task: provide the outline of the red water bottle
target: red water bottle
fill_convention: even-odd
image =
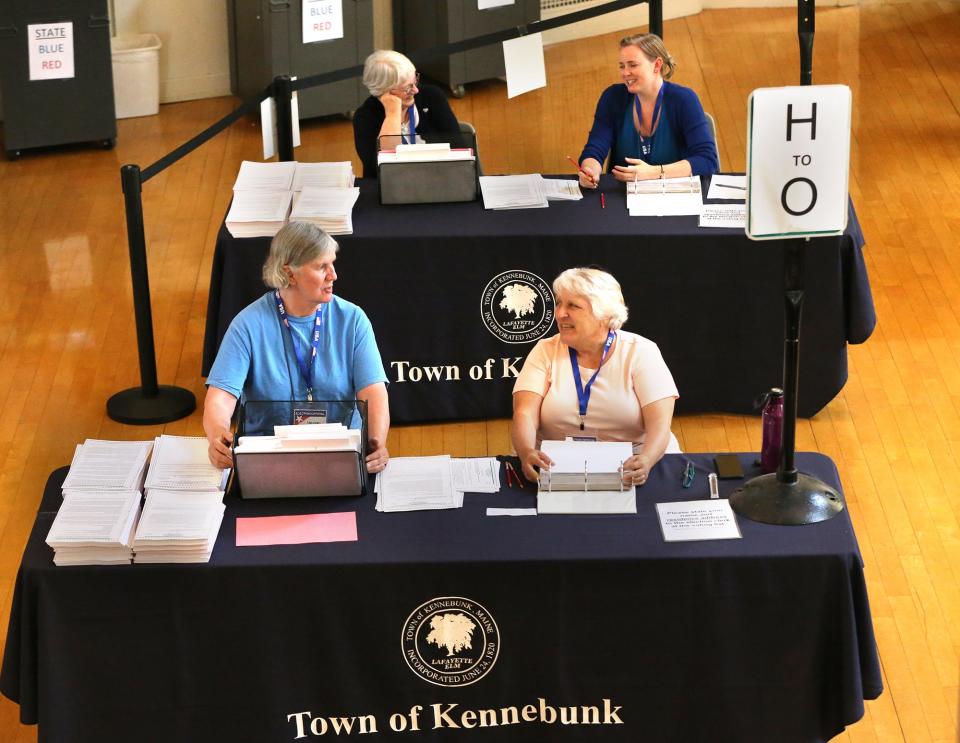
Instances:
[[[781,455],[784,408],[783,390],[779,388],[772,388],[769,392],[764,394],[761,400],[762,408],[762,442],[760,460],[762,473],[774,473],[778,468]]]

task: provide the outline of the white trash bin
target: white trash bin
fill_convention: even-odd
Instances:
[[[112,37],[111,44],[114,92],[116,115],[116,119],[145,116],[157,114],[159,109],[159,51],[161,44],[159,37],[154,34],[131,34]]]

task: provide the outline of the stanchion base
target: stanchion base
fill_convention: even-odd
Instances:
[[[838,492],[818,479],[799,473],[797,482],[792,484],[779,482],[776,472],[753,478],[732,493],[729,500],[734,511],[748,519],[764,523],[783,525],[798,525],[814,523],[827,520],[839,514],[844,508],[843,500]]]
[[[146,396],[142,387],[131,388],[115,394],[107,400],[107,412],[110,418],[121,423],[136,425],[150,425],[170,422],[186,417],[196,409],[196,400],[194,394],[188,390],[173,386],[159,385],[157,395],[150,397]]]

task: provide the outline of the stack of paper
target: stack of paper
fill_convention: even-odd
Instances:
[[[291,191],[244,190],[236,191],[225,221],[225,225],[232,236],[240,238],[253,237],[273,237],[286,222],[293,195]]]
[[[229,469],[221,470],[210,463],[208,456],[208,441],[202,437],[186,437],[163,435],[156,439],[153,452],[144,487],[148,495],[153,490],[165,490],[218,492],[221,497],[229,474]]]
[[[697,176],[627,182],[627,206],[630,216],[660,216],[699,215],[703,208],[703,203],[700,180]]]
[[[82,444],[77,446],[69,471],[63,485],[64,492],[72,491],[139,490],[142,485],[148,457],[153,445],[153,441],[113,441],[88,439]]]
[[[463,504],[463,492],[454,489],[451,459],[448,455],[429,457],[405,457],[391,458],[387,466],[378,479],[376,510],[386,512],[460,508]]]
[[[453,485],[455,489],[461,492],[482,493],[494,493],[500,491],[500,462],[494,457],[484,457],[482,458],[457,458],[452,460]]]
[[[341,162],[296,163],[291,190],[300,191],[305,187],[346,189],[354,187],[355,177],[350,160]]]
[[[553,201],[572,201],[581,200],[583,196],[578,180],[574,179],[551,179],[542,179],[544,191],[548,200]]]
[[[359,196],[359,187],[341,188],[305,186],[295,195],[290,216],[290,221],[303,221],[313,223],[331,235],[352,234],[352,210]]]
[[[544,179],[538,174],[528,174],[524,175],[494,176],[483,176],[479,178],[485,209],[545,208],[549,206],[544,186]]]
[[[471,161],[476,159],[473,150],[469,148],[451,148],[449,143],[419,143],[415,144],[398,144],[395,150],[387,149],[378,151],[378,164],[400,162],[434,162],[456,160],[464,160]]]
[[[298,163],[292,161],[278,162],[261,162],[243,161],[233,188],[234,192],[251,190],[280,192],[293,190],[292,185]]]
[[[55,550],[54,561],[56,565],[76,565],[129,564],[132,556],[131,550],[132,538],[140,508],[141,493],[135,490],[77,491],[65,493],[63,502],[53,522],[45,542]]]
[[[349,428],[340,423],[322,423],[279,426],[274,427],[274,436],[240,436],[235,449],[235,454],[287,451],[349,451],[362,452],[361,431]]]
[[[153,489],[149,492],[133,543],[136,563],[187,563],[208,562],[219,531],[225,509],[220,491],[178,491]]]

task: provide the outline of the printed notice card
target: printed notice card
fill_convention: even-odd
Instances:
[[[741,538],[741,534],[734,514],[727,499],[684,502],[657,503],[656,508],[665,542],[684,541],[691,541]]]

